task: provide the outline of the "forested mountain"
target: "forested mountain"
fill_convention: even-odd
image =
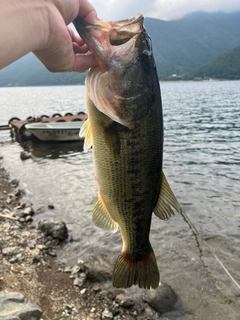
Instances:
[[[212,62],[196,70],[189,75],[189,78],[209,79],[210,78],[221,79],[240,80],[240,45],[235,48],[227,52],[222,54],[216,59]]]
[[[5,68],[0,71],[0,86],[31,86],[52,85],[75,84],[80,83],[84,83],[85,75],[87,74],[66,72],[60,73],[53,73],[49,72],[35,56],[31,53],[30,53],[9,66]]]
[[[155,58],[160,79],[170,79],[173,77],[179,77],[184,78],[187,74],[196,75],[193,71],[211,62],[220,55],[240,45],[240,12],[232,13],[212,13],[197,12],[188,15],[178,20],[166,21],[150,18],[145,18],[145,25],[152,39]],[[28,85],[38,85],[75,84],[84,82],[85,75],[77,73],[62,73],[54,74],[46,70],[33,54],[29,54],[16,62],[0,71],[0,86],[17,85],[21,86]],[[227,70],[231,67],[229,58],[224,62],[224,67]],[[230,71],[225,71],[226,74],[230,74]]]
[[[160,79],[174,74],[178,75],[182,75],[210,62],[222,53],[240,45],[240,12],[228,14],[224,13],[209,13],[197,12],[186,16],[180,20],[164,21],[146,18],[145,24],[152,38],[155,58]]]

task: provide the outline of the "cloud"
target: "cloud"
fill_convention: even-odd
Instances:
[[[142,13],[143,15],[148,17],[152,17],[164,20],[169,20],[179,18],[189,13],[197,11],[204,11],[209,12],[220,11],[229,12],[236,11],[240,11],[240,0],[196,0],[198,1],[190,0],[107,0],[89,0],[95,7],[97,11],[100,18],[107,21],[110,20],[118,20],[127,18],[132,16],[138,13]]]
[[[106,21],[113,20],[118,20],[125,19],[129,17],[133,16],[139,13],[142,13],[145,17],[150,11],[154,10],[154,2],[156,1],[150,0],[114,0],[110,0],[106,1],[100,0],[90,0],[90,1],[96,9],[98,13],[99,18]]]
[[[165,20],[169,20],[181,17],[189,13],[199,11],[211,12],[222,11],[227,12],[236,11],[240,10],[240,0],[210,0],[212,1],[206,0],[200,0],[196,1],[188,0],[154,0],[154,11],[149,12],[149,16],[159,18]]]

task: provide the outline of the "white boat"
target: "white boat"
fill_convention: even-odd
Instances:
[[[40,140],[43,141],[71,141],[82,140],[79,135],[80,129],[85,122],[86,121],[73,121],[69,122],[46,122],[29,123],[25,125],[25,128],[36,137]]]

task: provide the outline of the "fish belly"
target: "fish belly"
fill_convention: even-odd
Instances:
[[[122,236],[123,244],[122,252],[118,259],[115,269],[113,279],[113,284],[118,287],[127,287],[133,284],[137,284],[141,287],[154,287],[158,286],[159,280],[159,274],[154,254],[149,241],[149,235],[152,213],[159,197],[162,166],[163,134],[161,109],[155,105],[151,106],[149,112],[139,125],[135,128],[131,130],[113,121],[108,117],[99,111],[90,101],[88,104],[88,114],[93,133],[93,155],[96,179],[98,184],[99,195],[104,205],[112,220],[118,224]],[[143,269],[149,269],[147,274]],[[154,276],[148,274],[154,272]]]

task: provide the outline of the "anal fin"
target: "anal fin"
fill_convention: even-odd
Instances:
[[[106,209],[102,201],[99,197],[93,209],[92,216],[92,220],[94,224],[98,227],[108,231],[115,232],[118,230],[118,224],[112,220],[112,219]]]
[[[85,137],[84,144],[84,152],[86,152],[90,149],[93,144],[93,138],[91,125],[89,121],[90,120],[86,120],[82,127],[81,128],[79,135],[81,137]]]
[[[153,211],[154,212],[156,216],[163,220],[167,220],[172,216],[174,215],[174,209],[179,213],[181,213],[181,208],[174,194],[169,185],[164,173],[162,173],[162,175],[160,193],[156,206]]]

